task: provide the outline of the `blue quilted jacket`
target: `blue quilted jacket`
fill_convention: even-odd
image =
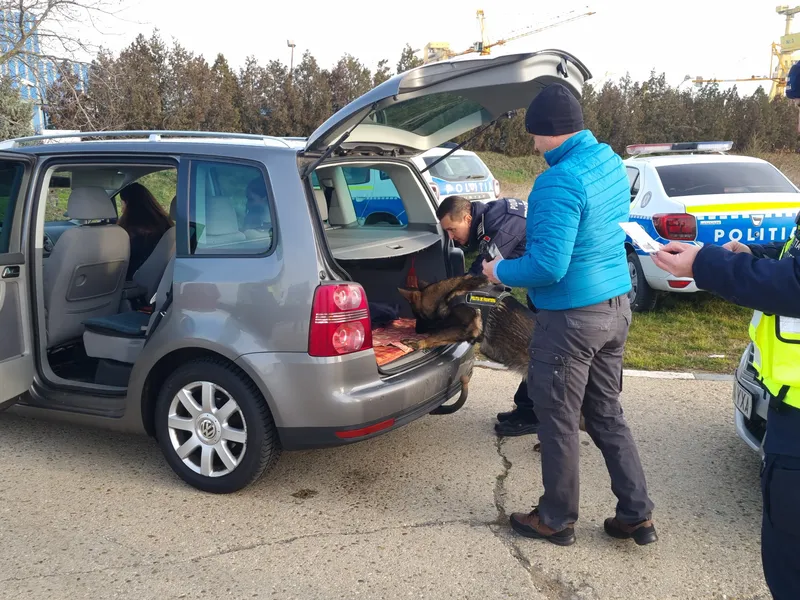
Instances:
[[[505,285],[527,288],[529,297],[537,309],[562,310],[592,305],[629,292],[631,285],[624,244],[626,235],[617,223],[628,221],[630,201],[629,184],[624,164],[608,145],[599,143],[590,131],[584,130],[568,139],[561,146],[543,155],[550,168],[536,179],[528,200],[526,253],[521,258],[504,260],[497,265],[495,274]]]

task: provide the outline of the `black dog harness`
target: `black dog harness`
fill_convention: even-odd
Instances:
[[[511,288],[500,284],[498,285],[492,285],[482,289],[463,293],[454,297],[448,304],[451,309],[461,305],[466,305],[472,308],[480,310],[482,318],[485,322],[489,312],[500,303],[503,298],[510,295]]]

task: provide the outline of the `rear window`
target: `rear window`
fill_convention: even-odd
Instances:
[[[479,103],[459,95],[448,92],[444,92],[423,96],[395,104],[377,112],[370,119],[375,123],[385,125],[422,136],[428,136],[447,127],[462,119],[479,115],[479,122],[488,122],[492,120],[490,115]]]
[[[429,172],[432,176],[449,181],[465,181],[473,179],[484,179],[488,177],[489,173],[486,167],[478,157],[470,155],[451,155],[431,168]],[[424,157],[425,165],[429,166],[439,159],[439,157]]]
[[[755,163],[729,162],[731,163],[700,163],[655,167],[668,197],[722,194],[749,193],[796,193],[797,191],[782,175],[776,168],[769,164]]]

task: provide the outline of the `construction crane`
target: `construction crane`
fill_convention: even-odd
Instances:
[[[461,52],[453,52],[448,42],[429,42],[424,48],[423,63],[435,62],[476,52],[482,55],[489,55],[492,48],[504,45],[509,42],[588,16],[595,14],[594,10],[556,21],[546,26],[536,27],[532,26],[512,35],[503,38],[491,44],[486,34],[485,21],[485,14],[483,10],[478,10],[476,15],[478,19],[481,39],[469,48]]]
[[[800,5],[790,9],[788,5],[776,6],[776,13],[785,17],[785,31],[779,42],[771,44],[771,56],[769,72],[770,76],[752,76],[748,78],[718,79],[705,79],[699,76],[693,80],[695,85],[699,87],[707,83],[725,83],[771,81],[772,85],[769,94],[770,99],[783,95],[786,85],[786,78],[791,67],[796,62],[793,57],[794,53],[800,49],[800,34],[791,32],[791,27],[794,16],[800,13]]]

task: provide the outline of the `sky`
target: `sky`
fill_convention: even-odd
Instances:
[[[141,33],[148,35],[157,27],[165,40],[175,39],[188,49],[212,62],[217,53],[223,53],[235,69],[251,54],[263,63],[275,58],[290,63],[289,38],[295,42],[295,64],[308,49],[325,69],[330,67],[345,53],[350,53],[373,69],[380,59],[387,58],[393,69],[406,42],[420,51],[428,41],[447,41],[455,49],[465,49],[480,38],[476,10],[484,9],[490,42],[525,29],[538,27],[591,10],[596,13],[520,39],[494,49],[492,55],[549,48],[567,50],[588,66],[595,84],[629,74],[638,81],[647,78],[651,70],[665,72],[671,85],[680,85],[684,77],[733,78],[769,75],[770,45],[784,33],[785,19],[774,11],[778,0],[726,0],[567,0],[543,2],[538,0],[451,0],[445,3],[428,0],[403,0],[394,4],[372,0],[348,0],[315,4],[306,0],[306,10],[295,10],[300,3],[257,0],[137,0],[114,19],[103,23],[104,36],[91,32],[96,41],[117,52]],[[758,85],[738,84],[742,93],[752,93]],[[800,31],[800,17],[792,30]]]

